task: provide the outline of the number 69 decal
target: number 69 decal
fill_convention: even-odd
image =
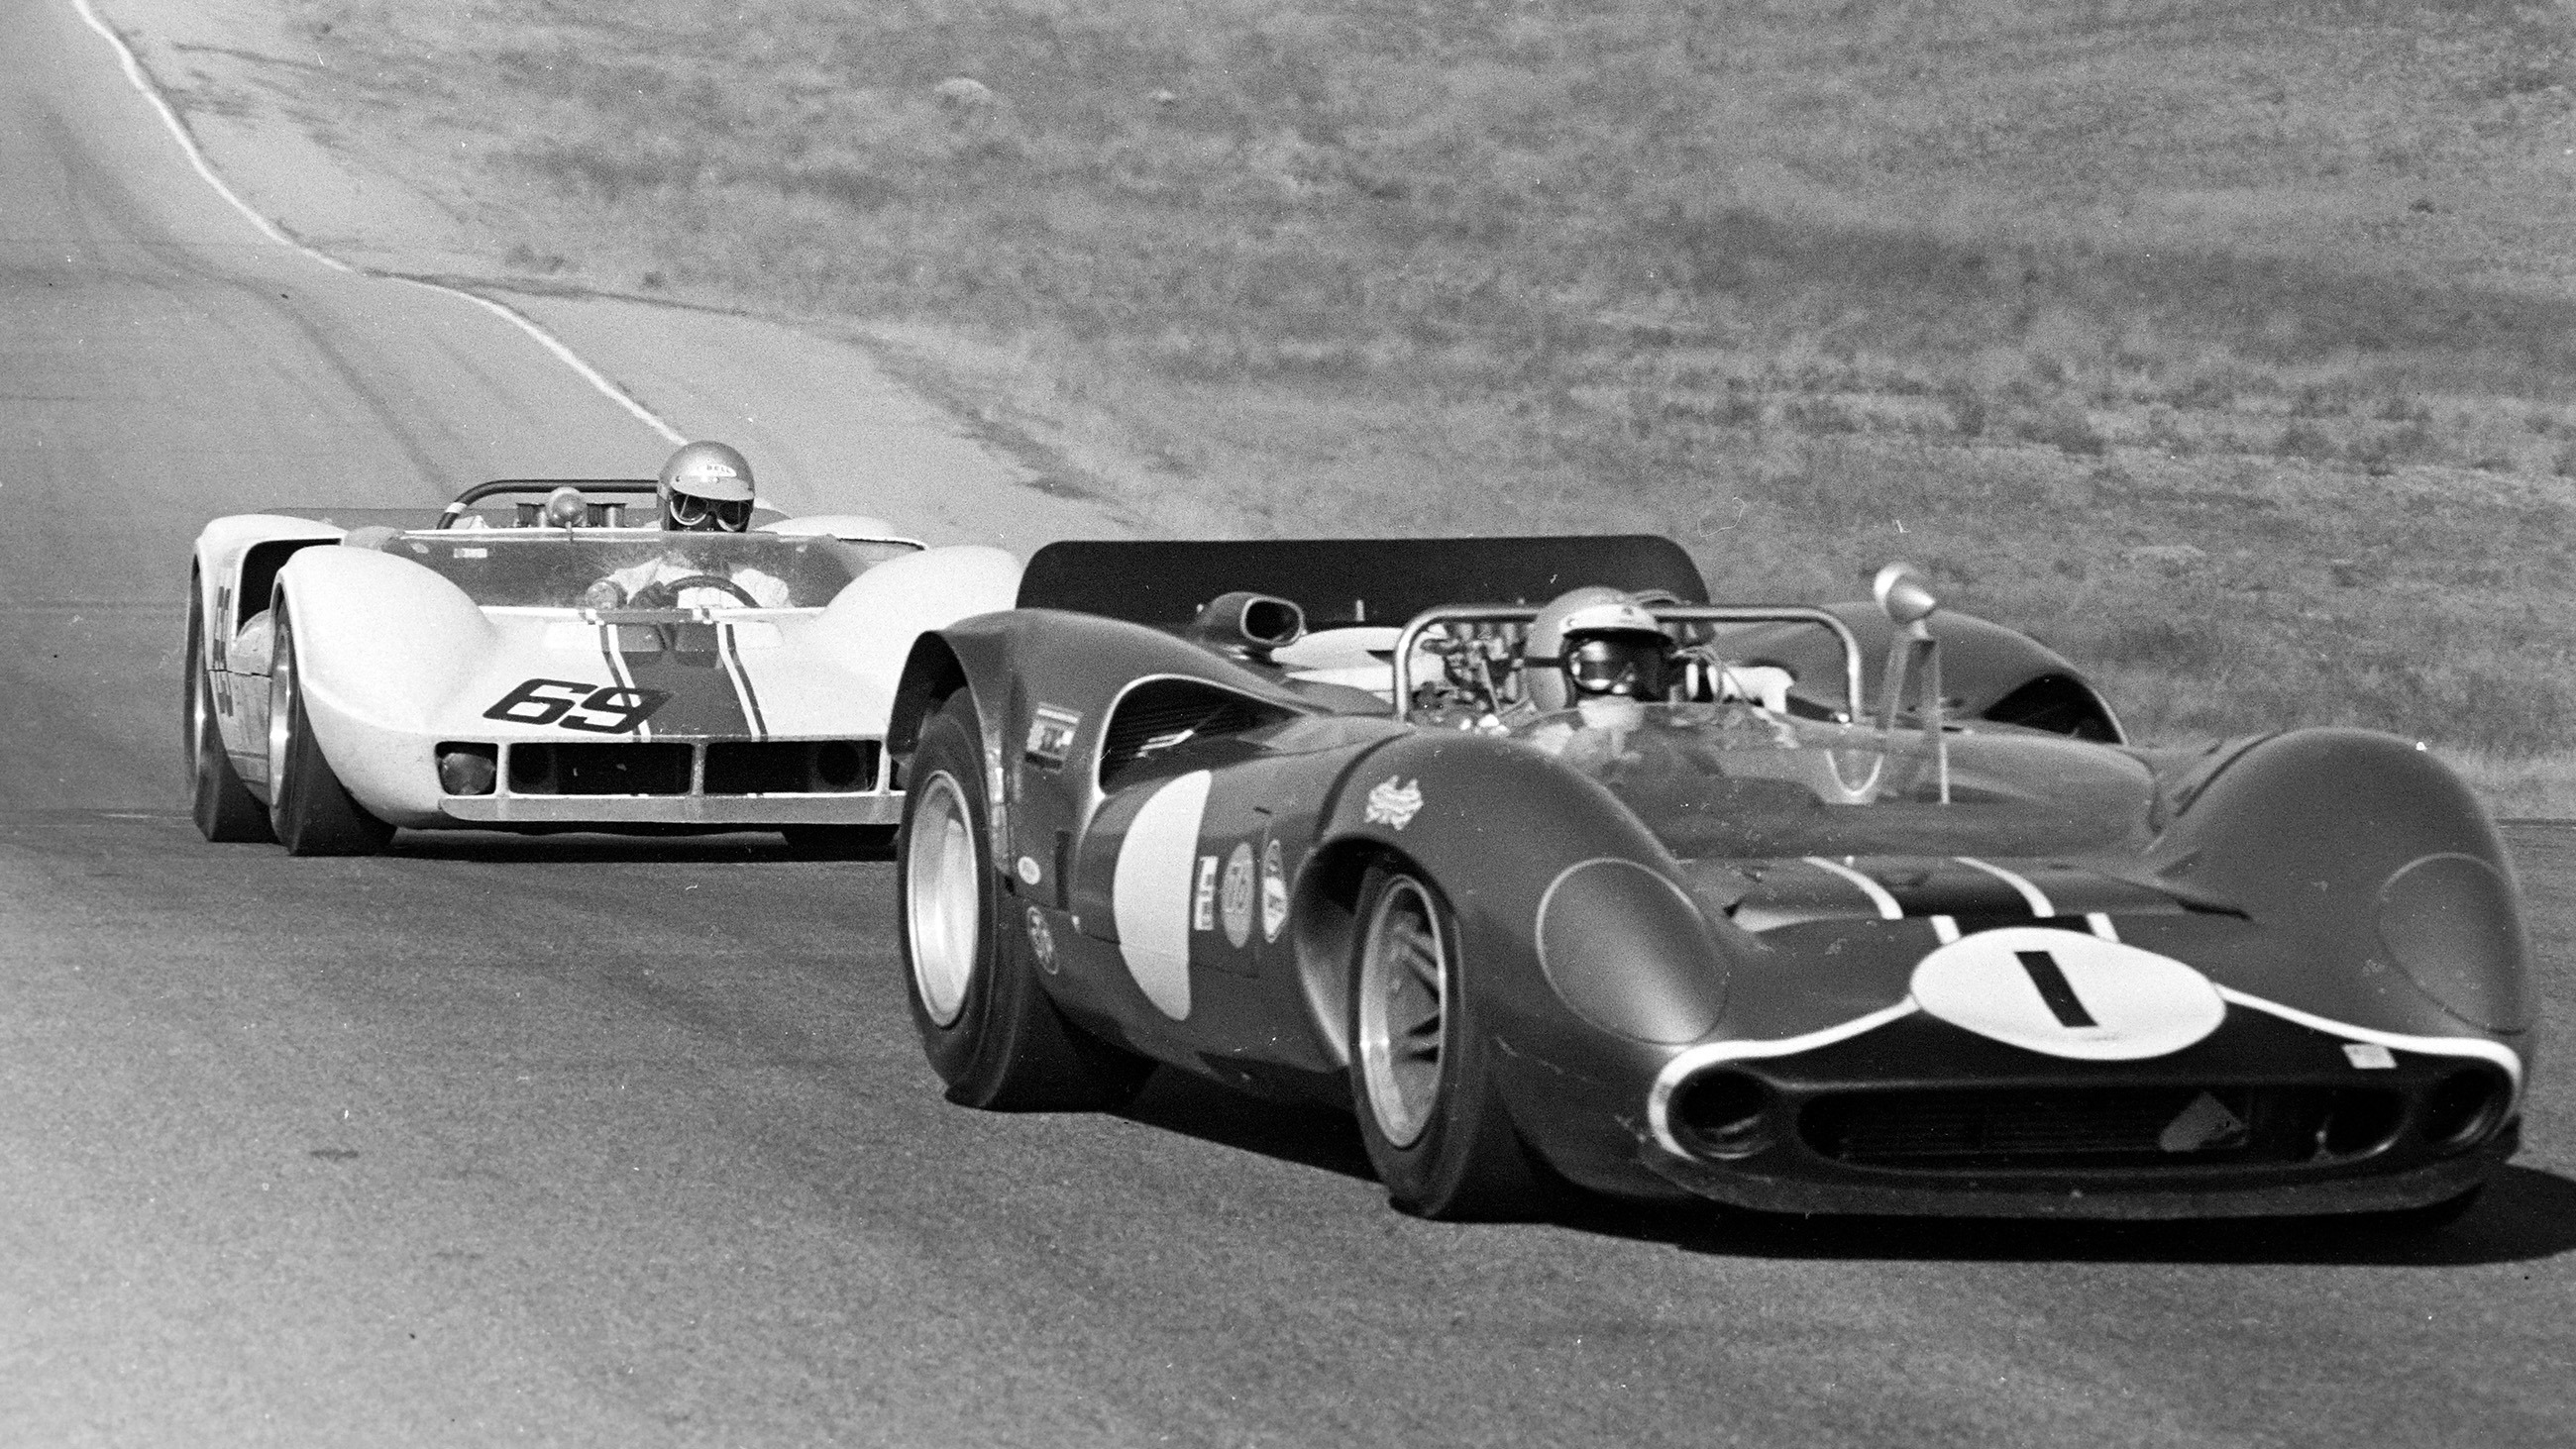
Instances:
[[[665,691],[611,685],[596,686],[583,682],[529,678],[483,712],[483,718],[529,725],[559,725],[564,728],[601,733],[625,733],[637,729],[670,698]]]

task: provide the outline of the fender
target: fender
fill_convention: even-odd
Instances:
[[[850,673],[860,678],[884,678],[909,661],[921,636],[972,616],[1008,609],[1019,584],[1020,564],[1005,550],[975,544],[926,550],[876,565],[843,588],[808,627],[812,641],[828,648]]]
[[[199,607],[206,624],[202,647],[205,656],[194,667],[212,667],[224,661],[230,638],[248,618],[269,606],[268,585],[252,579],[256,600],[245,600],[240,593],[242,564],[250,550],[261,543],[295,541],[328,544],[345,536],[345,529],[307,519],[271,514],[251,514],[214,518],[202,529],[193,546]]]
[[[372,812],[400,824],[437,818],[437,784],[424,733],[432,728],[432,714],[475,677],[498,645],[498,634],[466,593],[436,573],[392,554],[336,546],[299,551],[281,570],[275,596],[294,633],[308,718],[326,757],[351,793]],[[384,640],[398,634],[406,643],[400,650],[385,649]]]
[[[1447,895],[1497,1022],[1520,1050],[1542,1056],[1583,1050],[1565,1031],[1565,1010],[1602,1030],[1645,1044],[1695,1041],[1721,1022],[1731,964],[1766,950],[1752,935],[1699,904],[1671,855],[1601,786],[1526,745],[1477,735],[1429,733],[1403,735],[1359,757],[1345,774],[1321,824],[1319,858],[1365,850],[1396,855],[1421,867]],[[1301,966],[1318,1001],[1339,1001],[1348,964],[1347,944],[1300,932]],[[1318,895],[1335,877],[1327,868],[1300,877],[1299,919],[1331,920]]]
[[[2281,938],[2280,965],[2257,976],[2241,972],[2225,983],[2292,1007],[2388,1032],[2430,1037],[2480,1036],[2508,1044],[2530,1064],[2535,1022],[2527,985],[2530,950],[2510,864],[2499,836],[2467,786],[2427,750],[2399,738],[2363,729],[2306,729],[2269,737],[2228,757],[2179,810],[2149,856],[2158,874],[2232,903]]]

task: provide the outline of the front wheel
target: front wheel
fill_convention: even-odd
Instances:
[[[195,583],[192,579],[183,680],[182,725],[185,760],[191,782],[192,817],[206,840],[219,843],[265,843],[275,839],[266,811],[245,786],[232,763],[216,721],[212,687],[206,675],[205,619]]]
[[[1395,1207],[1422,1217],[1457,1220],[1526,1218],[1546,1211],[1549,1181],[1521,1143],[1490,1077],[1491,1046],[1466,972],[1454,915],[1429,881],[1405,868],[1377,867],[1363,881],[1350,1005],[1351,1084],[1365,1148]]]
[[[1153,1063],[1104,1043],[1064,1021],[1029,963],[1019,920],[1004,913],[1011,902],[991,861],[980,731],[970,699],[960,690],[923,728],[911,767],[897,854],[898,912],[911,1012],[931,1065],[958,1103],[993,1110],[1066,1110],[1116,1107],[1134,1096]]]
[[[358,855],[380,853],[390,840],[394,828],[365,811],[342,785],[313,734],[300,685],[300,664],[284,598],[274,608],[269,734],[270,819],[276,838],[296,856]]]

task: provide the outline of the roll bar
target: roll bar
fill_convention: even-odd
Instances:
[[[1864,692],[1861,648],[1855,635],[1843,621],[1825,609],[1803,606],[1727,606],[1658,603],[1646,605],[1659,623],[1809,623],[1830,630],[1842,645],[1845,667],[1846,704],[1843,719],[1854,722],[1862,719]],[[1398,634],[1393,659],[1395,716],[1400,722],[1410,713],[1412,692],[1411,657],[1420,637],[1434,626],[1447,624],[1531,623],[1540,610],[1530,605],[1454,605],[1432,609],[1414,617]]]
[[[659,483],[652,479],[560,478],[542,479],[520,478],[494,480],[469,487],[447,506],[433,527],[447,529],[476,502],[494,495],[512,493],[532,493],[543,495],[565,486],[575,487],[585,494],[658,494]]]

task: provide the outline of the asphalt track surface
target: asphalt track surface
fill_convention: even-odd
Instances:
[[[180,808],[176,689],[186,544],[206,517],[276,502],[427,503],[468,477],[652,459],[661,444],[634,418],[487,314],[421,290],[329,272],[261,237],[196,179],[94,37],[55,0],[0,0],[0,755],[0,1444],[1785,1445],[2576,1444],[2576,1090],[2544,1060],[2526,1154],[2456,1228],[2422,1240],[2314,1224],[2108,1229],[1591,1211],[1552,1224],[1428,1225],[1388,1211],[1344,1119],[1274,1110],[1165,1074],[1122,1116],[990,1116],[945,1105],[910,1036],[891,942],[889,868],[797,859],[764,835],[680,841],[404,835],[385,858],[332,862],[200,841]],[[2546,1013],[2569,1020],[2576,830],[2512,830],[2543,954]]]

